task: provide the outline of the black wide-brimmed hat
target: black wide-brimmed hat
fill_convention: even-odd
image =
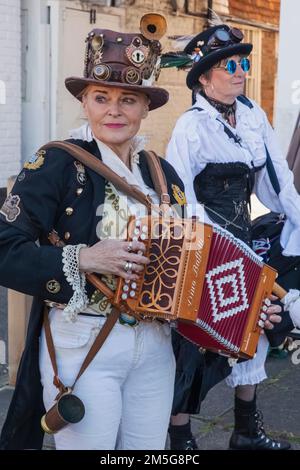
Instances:
[[[243,35],[242,31],[236,28],[231,28],[225,24],[215,26],[211,27],[197,35],[188,43],[184,50],[184,52],[193,56],[193,65],[187,76],[186,81],[188,88],[193,89],[198,83],[199,76],[210,69],[210,68],[221,60],[228,57],[239,54],[246,56],[250,54],[253,46],[249,43],[242,43]]]
[[[162,15],[152,13],[142,16],[140,28],[142,33],[126,34],[104,29],[93,29],[86,38],[86,49],[84,67],[84,77],[70,77],[65,80],[66,87],[72,95],[81,101],[83,91],[89,84],[110,87],[117,87],[145,93],[150,100],[149,111],[158,108],[165,104],[169,98],[168,90],[153,86],[160,73],[160,67],[161,45],[159,41],[166,31],[166,21]]]

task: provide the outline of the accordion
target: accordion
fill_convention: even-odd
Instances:
[[[117,289],[115,293],[114,303],[124,308],[128,312],[143,318],[152,317],[161,318],[171,321],[176,320],[178,332],[200,347],[233,357],[252,358],[255,353],[261,329],[258,325],[259,316],[266,308],[263,302],[272,292],[277,274],[275,270],[262,262],[260,258],[245,244],[220,227],[207,225],[192,219],[181,219],[154,217],[147,216],[139,219],[131,218],[128,227],[128,241],[135,240],[142,241],[146,246],[146,255],[150,259],[138,281],[129,281],[119,278]]]

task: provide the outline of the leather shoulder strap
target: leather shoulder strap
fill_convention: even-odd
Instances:
[[[119,317],[120,313],[117,308],[114,307],[102,327],[86,356],[76,377],[76,378],[71,387],[66,387],[60,379],[58,373],[58,369],[56,360],[56,356],[50,324],[48,316],[48,310],[46,306],[44,309],[44,326],[46,341],[51,362],[54,374],[53,384],[59,389],[60,393],[64,393],[68,388],[74,389],[76,383],[81,376],[94,358],[103,345],[112,329]]]
[[[168,193],[167,183],[166,180],[165,175],[162,168],[160,160],[156,153],[153,151],[144,151],[145,156],[146,156],[151,176],[154,186],[155,190],[159,196],[161,205],[167,204],[168,206],[170,203],[170,197]]]
[[[109,181],[118,189],[128,195],[145,205],[149,208],[151,206],[151,202],[148,197],[141,192],[137,187],[129,184],[112,170],[104,163],[89,152],[77,145],[68,142],[60,141],[52,141],[40,148],[43,150],[54,148],[59,148],[69,153],[73,157],[89,168]]]
[[[237,100],[241,102],[243,104],[249,107],[250,109],[253,108],[253,105],[249,99],[244,95],[239,95],[237,98]]]

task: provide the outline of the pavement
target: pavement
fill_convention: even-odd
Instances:
[[[263,413],[265,430],[272,438],[281,438],[291,442],[293,450],[300,450],[300,364],[294,365],[292,360],[296,355],[300,358],[296,349],[284,359],[274,358],[268,358],[266,364],[268,378],[258,386],[257,406]],[[192,430],[200,450],[227,450],[230,437],[233,429],[234,419],[233,413],[234,393],[223,381],[211,390],[202,405],[200,414],[192,417]],[[300,341],[296,346],[300,347]]]
[[[300,364],[293,364],[293,362],[300,362],[300,340],[295,350],[283,359],[273,358],[268,357],[266,365],[268,377],[258,388],[258,408],[262,411],[264,418],[265,430],[273,437],[286,439],[290,441],[294,450],[300,450]],[[233,405],[234,397],[233,390],[223,382],[212,389],[203,403],[200,415],[192,416],[192,429],[200,450],[226,450],[233,427]],[[7,386],[2,378],[2,386],[0,390],[0,429],[2,427],[13,391],[13,387]],[[54,449],[52,438],[47,437],[44,443],[44,449]]]

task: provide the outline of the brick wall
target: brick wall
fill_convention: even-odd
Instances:
[[[276,41],[278,32],[274,31],[263,30],[262,37],[262,49],[261,78],[261,105],[266,112],[270,121],[273,122],[274,103],[275,93],[275,84],[277,69],[277,60]],[[253,20],[260,23],[265,23],[270,25],[279,26],[280,12],[280,0],[229,0],[229,14],[233,16],[249,20]]]
[[[280,6],[280,0],[229,0],[229,14],[240,18],[249,19],[255,20],[262,23],[266,23],[275,25],[279,26]]]
[[[8,177],[19,172],[21,157],[21,70],[21,57],[20,59],[21,41],[20,8],[20,0],[0,0],[0,80],[5,87],[5,103],[0,104],[0,188],[5,187]]]

